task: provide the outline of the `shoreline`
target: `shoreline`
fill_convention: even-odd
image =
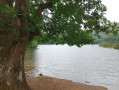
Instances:
[[[110,48],[114,49],[119,50],[119,45],[114,44],[110,44],[105,42],[106,43],[100,43],[99,46],[105,48]]]
[[[28,84],[32,90],[109,90],[107,88],[102,86],[88,85],[78,82],[74,82],[70,80],[63,79],[59,79],[51,77],[45,76],[34,77],[30,76],[26,76],[26,81],[27,79]]]

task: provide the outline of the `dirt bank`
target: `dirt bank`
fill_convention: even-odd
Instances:
[[[27,76],[26,79],[27,77],[27,81],[30,87],[34,90],[108,90],[104,87],[98,86],[93,86],[80,83],[76,83],[69,80],[59,79],[54,78],[45,76],[35,77],[31,77]]]

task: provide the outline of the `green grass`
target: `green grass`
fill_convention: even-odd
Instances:
[[[106,42],[102,42],[104,43],[100,43],[99,46],[106,47],[106,48],[110,48],[119,49],[119,43],[114,43],[114,44]]]

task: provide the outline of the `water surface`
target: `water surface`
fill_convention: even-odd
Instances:
[[[77,82],[85,83],[86,81],[91,83],[86,83],[92,85],[104,86],[108,88],[110,89],[108,90],[119,90],[119,50],[107,48],[100,47],[97,45],[86,45],[79,48],[75,46],[70,47],[67,45],[40,45],[36,48],[38,49],[31,49],[27,50],[25,61],[26,74],[35,76],[39,76],[40,72],[41,73],[44,75],[59,78],[71,80]]]

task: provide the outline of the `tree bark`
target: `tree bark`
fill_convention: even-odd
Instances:
[[[31,33],[28,31],[28,21],[23,18],[19,19],[20,18],[15,19],[14,24],[13,22],[14,26],[13,25],[12,29],[8,30],[8,26],[7,24],[10,23],[7,17],[3,18],[3,16],[5,16],[4,14],[2,17],[1,21],[2,20],[8,20],[8,22],[7,23],[5,22],[3,26],[1,24],[0,27],[1,27],[0,30],[0,90],[28,90],[30,89],[28,85],[27,84],[25,76],[24,67],[24,56],[27,48],[29,44],[33,37],[34,36],[29,34]]]
[[[0,57],[1,64],[0,68],[1,66],[0,70],[1,68],[0,73],[0,90],[29,90],[29,88],[26,82],[24,70],[24,57],[26,49],[28,44],[24,42],[25,43],[21,43],[14,46],[9,47],[11,48],[6,47],[5,46],[1,56]]]
[[[35,21],[30,20],[29,14],[28,11],[29,11],[28,6],[27,0],[11,0],[8,3],[8,0],[0,0],[2,2],[10,6],[11,7],[13,7],[13,2],[15,1],[15,9],[17,12],[18,13],[17,16],[15,16],[11,14],[2,14],[0,11],[0,90],[28,90],[30,89],[28,85],[27,84],[25,76],[24,67],[24,56],[27,48],[29,44],[35,36],[39,35],[39,31],[37,27],[34,22]],[[48,3],[40,5],[37,13],[36,16],[40,16],[43,10],[47,8],[50,8],[54,5],[51,3]],[[34,25],[36,30],[34,32],[30,32],[28,29],[30,25]],[[29,17],[29,19],[27,18],[25,17]]]

